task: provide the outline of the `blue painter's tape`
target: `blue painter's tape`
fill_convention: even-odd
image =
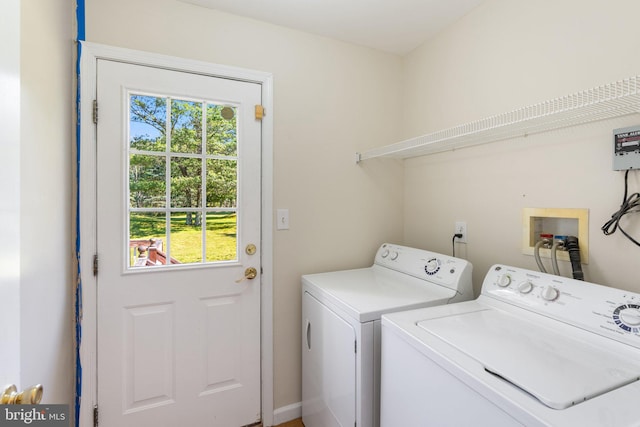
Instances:
[[[77,76],[76,101],[76,210],[76,240],[75,245],[77,268],[77,279],[75,293],[75,328],[76,350],[75,402],[75,426],[80,427],[80,409],[82,394],[82,366],[81,359],[82,323],[82,292],[80,246],[80,154],[81,146],[80,142],[81,130],[81,116],[80,101],[81,97],[80,80],[82,46],[81,41],[85,41],[85,5],[84,0],[76,0],[77,40],[77,48],[76,71]]]
[[[85,41],[85,4],[84,0],[76,0],[76,8],[77,30],[77,41]]]

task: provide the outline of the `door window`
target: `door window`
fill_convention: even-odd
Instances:
[[[129,268],[152,267],[186,264],[231,262],[237,260],[238,199],[238,148],[237,127],[238,107],[210,100],[174,99],[168,96],[155,94],[129,93],[128,98],[128,210],[127,215]]]

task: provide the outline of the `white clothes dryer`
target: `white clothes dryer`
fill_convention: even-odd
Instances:
[[[380,318],[381,314],[473,299],[471,278],[472,266],[467,261],[423,250],[390,244],[384,244],[378,249],[373,266],[366,268],[306,275],[302,277],[303,294],[302,299],[302,416],[305,427],[370,427],[379,425]]]
[[[476,300],[445,306],[384,315],[382,319],[381,422],[382,427],[409,426],[521,426],[622,427],[640,426],[640,294],[503,265],[494,265],[484,279],[481,294]]]

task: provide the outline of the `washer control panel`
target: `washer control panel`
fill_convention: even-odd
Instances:
[[[468,261],[420,249],[385,243],[378,250],[375,260],[375,264],[384,267],[453,289],[460,290],[462,282],[464,284],[465,292],[472,293],[471,284],[472,265]]]
[[[640,348],[640,294],[577,280],[504,265],[493,265],[483,281],[482,294],[528,310],[626,343]]]

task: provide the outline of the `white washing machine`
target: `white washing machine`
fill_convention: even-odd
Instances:
[[[302,303],[303,334],[302,339],[302,414],[305,427],[370,427],[379,425],[380,316],[385,313],[450,303],[472,299],[471,264],[464,260],[422,250],[390,244],[384,244],[378,249],[373,266],[367,268],[306,275],[302,277],[303,292]]]
[[[476,300],[445,306],[386,315],[382,317],[381,423],[382,427],[409,426],[569,426],[573,427],[640,426],[640,295],[633,293],[557,276],[496,264],[486,275],[480,296]]]

